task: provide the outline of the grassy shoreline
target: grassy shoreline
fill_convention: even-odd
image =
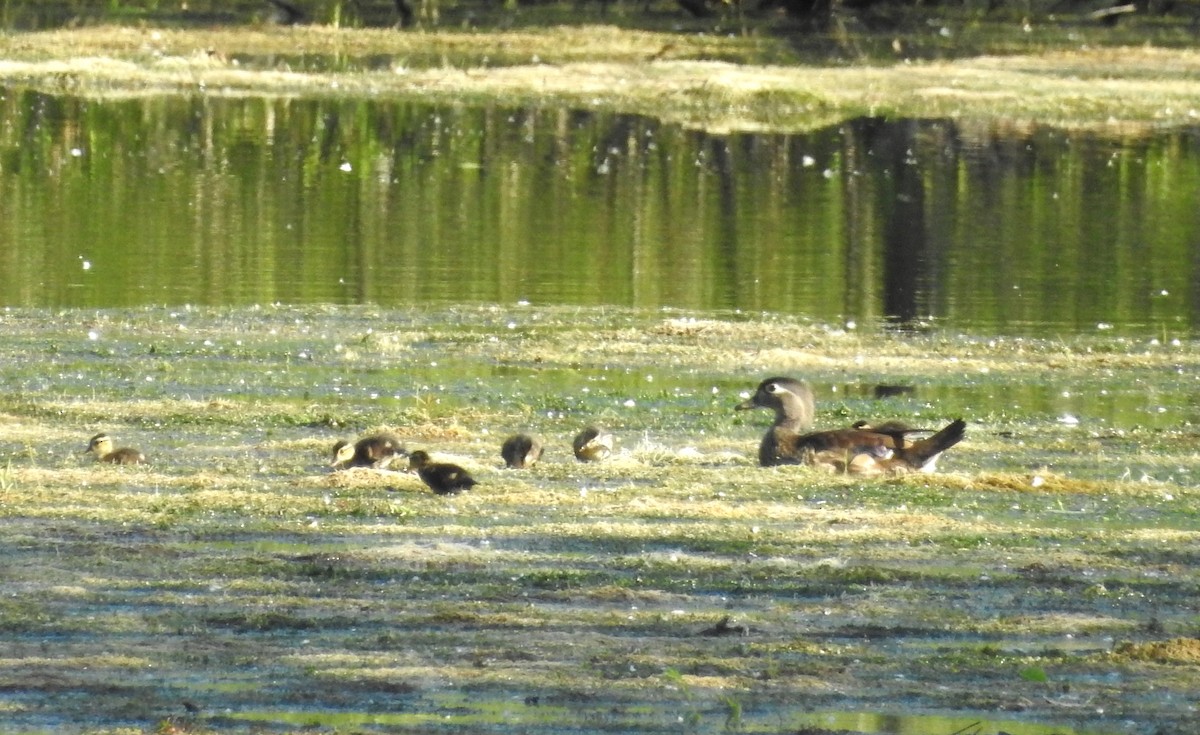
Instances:
[[[353,96],[521,106],[557,105],[643,115],[713,132],[810,130],[858,116],[947,117],[993,124],[1087,129],[1114,135],[1140,134],[1165,127],[1196,125],[1200,118],[1200,52],[1146,47],[1097,48],[940,61],[837,67],[759,65],[753,61],[771,41],[754,38],[671,34],[592,27],[492,33],[433,32],[417,33],[313,27],[294,29],[171,30],[99,27],[5,36],[6,59],[0,63],[0,84],[102,98],[170,94],[301,96]],[[392,57],[385,70],[305,73],[288,70],[285,56]],[[434,66],[416,59],[441,59]]]

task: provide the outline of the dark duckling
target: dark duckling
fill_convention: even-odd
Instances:
[[[406,457],[408,453],[401,444],[399,438],[393,434],[385,432],[365,437],[352,444],[344,440],[337,441],[333,448],[333,461],[331,465],[336,469],[342,469],[354,467],[367,467],[379,469],[387,468],[394,459]]]
[[[435,493],[439,495],[457,494],[478,484],[464,468],[453,464],[432,462],[429,454],[424,451],[419,450],[412,453],[409,457],[409,469],[415,471],[423,482]]]
[[[614,437],[610,432],[590,425],[574,437],[572,445],[575,457],[582,462],[603,461],[611,455],[614,443]]]
[[[538,462],[543,454],[544,448],[542,442],[536,438],[525,434],[516,434],[505,440],[501,448],[501,455],[508,468],[517,469],[529,468]]]
[[[749,410],[759,408],[772,409],[775,414],[775,421],[772,427],[764,436],[760,444],[759,459],[761,465],[778,464],[775,460],[779,453],[778,445],[782,437],[794,436],[811,428],[815,411],[814,395],[810,387],[804,382],[786,377],[772,377],[762,381],[750,398],[736,406],[735,410]]]
[[[147,461],[145,456],[139,450],[129,447],[114,449],[112,437],[103,432],[92,437],[84,453],[94,453],[97,461],[115,464],[141,464]]]

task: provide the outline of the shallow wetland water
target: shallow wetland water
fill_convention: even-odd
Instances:
[[[12,36],[0,74],[0,540],[0,729],[5,732],[872,733],[947,735],[1193,735],[1200,688],[1198,366],[1196,54],[1143,47],[881,67],[755,68],[758,39],[589,29],[510,34],[360,32],[315,27],[248,31],[103,29]],[[968,436],[941,459],[940,474],[866,480],[754,463],[766,413],[732,410],[762,378],[780,373],[813,383],[821,427],[890,418],[935,427],[962,415]],[[406,472],[329,470],[333,442],[386,427],[414,448],[466,466],[482,484],[462,496],[437,497]],[[513,431],[538,433],[549,449],[531,471],[502,470],[499,445]],[[100,430],[150,455],[146,466],[97,465],[81,451]],[[604,463],[576,463],[568,443],[588,423],[612,429],[617,451]],[[483,42],[501,69],[413,68],[425,50],[479,54]],[[300,61],[312,54],[381,61],[364,74]]]
[[[304,729],[427,732],[833,732],[1184,733],[1195,718],[1197,561],[1195,387],[1197,354],[1191,346],[1107,335],[1061,339],[978,339],[950,332],[894,333],[866,324],[855,330],[780,316],[515,305],[404,310],[365,307],[145,308],[116,311],[10,310],[3,315],[0,513],[8,563],[0,571],[5,652],[0,660],[0,708],[9,731]],[[757,440],[769,416],[731,410],[741,393],[774,372],[806,376],[819,391],[819,424],[837,426],[857,417],[896,417],[933,424],[961,414],[970,422],[967,441],[946,455],[939,475],[866,481],[754,464]],[[483,484],[467,495],[437,498],[405,473],[327,470],[333,440],[380,427],[469,468]],[[544,462],[528,472],[501,470],[499,443],[515,429],[537,432],[549,446]],[[147,467],[100,467],[79,452],[100,429],[152,456]],[[617,454],[605,464],[577,464],[568,451],[571,434],[594,421],[618,434]],[[1080,401],[1070,414],[1025,396],[1095,394],[1100,383],[1122,410],[1095,417],[1102,400]],[[875,401],[871,388],[880,383],[913,385],[907,396]],[[727,617],[735,635],[702,635]]]

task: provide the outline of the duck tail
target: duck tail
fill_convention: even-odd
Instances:
[[[957,444],[964,438],[966,423],[962,418],[958,418],[933,435],[925,439],[914,442],[904,449],[904,458],[916,469],[930,473],[936,469],[936,460],[941,453]]]

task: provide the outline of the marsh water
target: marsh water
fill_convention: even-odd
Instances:
[[[1086,692],[1125,685],[1120,673],[1092,674],[1113,630],[1125,635],[1144,618],[1189,633],[1190,556],[1173,548],[1191,529],[1192,435],[1158,431],[1200,421],[1195,375],[1170,361],[1195,344],[1200,282],[1200,129],[1124,138],[943,120],[857,120],[806,135],[708,135],[641,119],[567,110],[442,107],[383,101],[244,99],[208,96],[100,101],[6,89],[0,96],[0,280],[8,404],[8,502],[52,495],[53,512],[12,510],[22,597],[45,575],[23,621],[7,627],[40,662],[65,652],[71,670],[108,671],[87,658],[132,628],[165,648],[136,669],[137,690],[44,675],[8,687],[28,730],[62,728],[56,704],[112,724],[145,725],[198,700],[210,722],[383,730],[429,721],[428,732],[470,727],[613,731],[632,721],[650,731],[775,732],[800,726],[888,733],[1001,731],[1027,735],[1106,732],[1104,710],[1089,708],[1043,714],[975,717],[998,701],[955,694],[1021,678],[1003,657],[975,653],[985,642],[999,653],[1080,645],[1079,661],[1053,652],[1054,675]],[[887,339],[936,348],[939,333],[1057,367],[935,376],[886,410],[972,418],[972,445],[955,458],[957,472],[1146,478],[1171,491],[1144,497],[930,490],[888,485],[808,490],[752,489],[775,476],[663,453],[711,434],[735,452],[753,452],[760,426],[734,424],[732,406],[770,358],[731,369],[682,350],[699,313],[790,326],[808,319],[844,335],[851,323],[902,327]],[[640,451],[598,479],[565,460],[530,480],[492,470],[488,504],[450,506],[422,493],[337,486],[321,462],[334,434],[420,413],[424,440],[445,448],[455,433],[431,428],[452,421],[477,429],[482,408],[562,434],[584,415],[615,423]],[[655,686],[639,649],[651,635],[656,667],[691,660],[671,611],[683,608],[766,617],[766,632],[703,655],[802,661],[784,677],[828,676],[873,690],[866,699],[830,689],[815,701],[748,703],[694,704],[686,686],[632,706],[539,697],[538,660],[553,650],[569,673],[552,683],[572,694],[574,678]],[[742,521],[717,523],[737,546],[703,528],[662,531],[655,507],[639,505],[666,455],[677,484],[834,509],[810,522],[767,518],[769,558],[850,556],[827,591],[789,562],[752,579]],[[149,442],[163,459],[144,473],[97,477],[76,455],[93,422]],[[871,387],[903,370],[843,360],[814,373],[826,411],[873,416]],[[677,347],[647,358],[628,345],[540,362],[550,340],[538,320],[573,325],[572,306],[603,335],[633,334]],[[410,691],[398,651],[463,668],[518,673],[485,696],[442,694],[438,681]],[[1113,619],[1081,643],[1059,633],[998,640],[977,622],[1041,615],[1104,617]],[[947,526],[942,535],[858,536],[868,511],[911,507]],[[101,537],[93,511],[107,502],[147,503],[145,530]],[[1169,355],[1127,379],[1119,359],[1092,374],[1069,368],[1070,351]],[[926,604],[971,624],[961,647],[938,625],[889,627]],[[629,512],[649,528],[553,533],[592,515],[586,498],[607,495],[596,525]],[[1096,527],[1135,532],[1053,568],[1023,564],[1101,537]],[[612,608],[604,620],[568,617],[566,587],[595,581],[615,599],[580,592],[578,609]],[[797,620],[815,640],[885,636],[834,656],[796,643]],[[697,594],[684,558],[732,560]],[[910,548],[926,550],[949,568],[892,574]],[[449,447],[480,462],[499,428]],[[372,674],[347,688],[329,674],[335,658]],[[720,354],[767,353],[761,337],[733,337]],[[513,602],[542,622],[472,616]],[[511,567],[490,557],[490,534],[522,553]],[[533,355],[495,346],[497,334],[529,335]],[[814,544],[808,536],[831,526],[852,534]],[[878,611],[883,594],[902,601],[897,619]],[[1184,448],[1173,455],[1140,447],[1163,438]],[[399,338],[371,329],[400,315]],[[1066,419],[1082,415],[1088,453]],[[955,715],[922,714],[954,696]],[[264,628],[255,610],[288,611]],[[1154,528],[1179,530],[1162,552]],[[636,574],[638,597],[613,583]],[[235,481],[228,501],[207,485]],[[1057,335],[1072,343],[1060,354],[1045,347]],[[1079,729],[1025,719],[1079,720]],[[656,623],[630,623],[643,605]],[[1150,426],[1129,435],[1093,429]]]
[[[1167,340],[1194,335],[1200,316],[1200,128],[1118,138],[1028,125],[973,124],[965,121],[860,119],[807,134],[706,134],[639,118],[560,109],[510,109],[364,100],[242,99],[200,95],[102,101],[8,89],[0,91],[0,301],[10,307],[126,307],[139,305],[374,304],[388,307],[480,303],[640,307],[798,314],[833,323],[872,321],[1014,335],[1068,335],[1109,330]]]

